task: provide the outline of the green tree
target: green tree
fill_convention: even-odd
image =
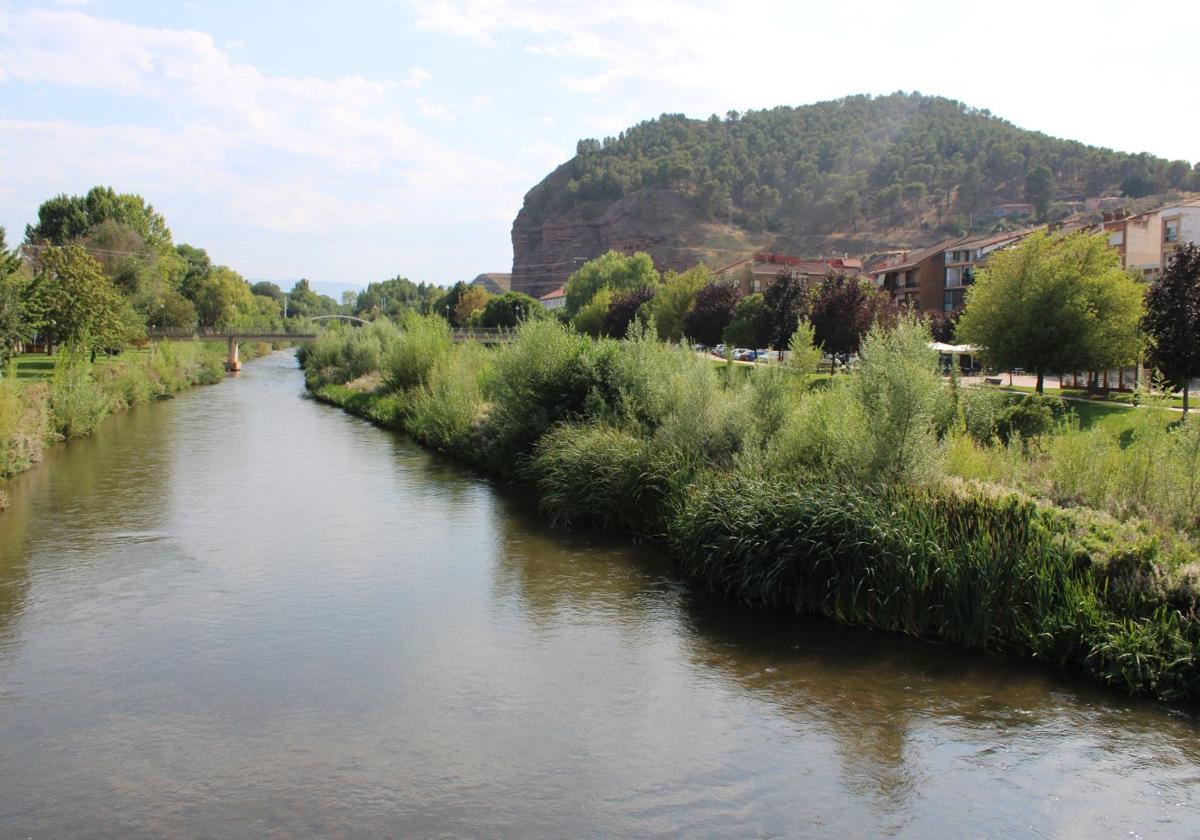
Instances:
[[[6,363],[13,349],[19,344],[31,338],[33,330],[26,310],[25,295],[25,285],[19,273],[21,269],[21,261],[18,253],[7,249],[4,227],[0,226],[0,364]]]
[[[766,305],[763,294],[755,293],[740,299],[735,306],[733,318],[724,330],[723,339],[725,344],[738,347],[758,348],[763,346],[769,342],[769,330]]]
[[[1174,252],[1161,277],[1152,284],[1146,294],[1145,311],[1141,326],[1146,337],[1149,361],[1173,383],[1182,389],[1184,414],[1188,413],[1189,381],[1200,376],[1200,246],[1187,242]]]
[[[1038,393],[1042,392],[1046,372],[1103,369],[1130,361],[1136,356],[1143,289],[1121,269],[1118,255],[1108,247],[1106,235],[1077,233],[1062,238],[1038,231],[1014,247],[994,253],[967,294],[967,302],[955,332],[959,340],[979,346],[984,360],[1000,370],[1019,367],[1035,371]]]
[[[605,287],[596,292],[590,301],[579,309],[573,319],[573,324],[580,333],[597,338],[603,336],[606,317],[614,296],[612,290]]]
[[[660,339],[667,341],[678,342],[682,340],[684,333],[684,319],[693,306],[699,290],[715,280],[708,266],[698,265],[682,273],[667,271],[650,305],[650,312]]]
[[[725,329],[733,318],[737,302],[740,296],[737,287],[727,283],[717,282],[704,287],[697,293],[695,303],[684,319],[684,334],[696,342],[713,345],[721,341]]]
[[[492,296],[484,287],[477,285],[470,285],[460,296],[454,311],[454,321],[456,325],[463,326],[471,324],[477,313],[482,313]]]
[[[26,227],[26,241],[31,244],[65,245],[90,232],[105,221],[117,222],[132,229],[157,251],[164,252],[171,248],[171,233],[163,217],[138,194],[118,194],[110,187],[96,186],[84,196],[60,195],[43,203],[38,209],[38,223]]]
[[[303,278],[296,282],[287,296],[287,308],[289,317],[299,317],[304,318],[325,315],[338,314],[339,304],[333,298],[319,294],[312,290],[308,280]]]
[[[479,318],[479,326],[487,328],[512,328],[524,321],[532,319],[542,319],[549,316],[541,302],[524,293],[510,291],[494,297],[488,300]]]
[[[1025,179],[1025,195],[1026,201],[1033,205],[1038,219],[1045,219],[1048,213],[1056,191],[1056,186],[1054,174],[1048,166],[1040,165],[1030,170]]]
[[[27,311],[46,335],[49,345],[60,344],[75,350],[89,350],[94,357],[97,350],[122,348],[128,342],[130,329],[137,326],[131,322],[126,305],[109,278],[104,274],[99,265],[87,252],[76,246],[57,247],[49,246],[42,251],[38,258],[39,269],[26,297]]]
[[[238,323],[241,316],[256,310],[250,288],[239,274],[224,266],[213,267],[206,275],[195,279],[192,289],[192,299],[200,327],[213,329],[226,329]]]
[[[650,256],[642,252],[626,255],[612,250],[586,263],[568,278],[566,285],[566,307],[568,314],[573,315],[593,299],[598,291],[605,288],[615,292],[643,287],[655,287],[659,281],[659,275]]]
[[[813,325],[809,322],[801,322],[791,337],[788,346],[789,353],[788,366],[800,376],[802,383],[816,371],[822,356],[822,351],[815,341],[815,331]]]
[[[800,322],[807,318],[811,305],[811,297],[806,281],[791,274],[783,274],[763,292],[764,308],[762,315],[763,342],[775,348],[781,349],[789,342]]]

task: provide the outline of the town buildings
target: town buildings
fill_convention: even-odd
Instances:
[[[1200,243],[1200,199],[1160,210],[1161,228],[1161,264],[1164,268],[1172,253],[1183,243],[1189,242]]]
[[[858,275],[863,272],[862,260],[847,257],[819,260],[807,260],[794,256],[771,253],[756,253],[751,257],[736,261],[715,271],[717,277],[734,280],[743,295],[765,292],[781,276],[786,275],[804,279],[810,287],[818,283],[828,274],[843,274]]]
[[[566,298],[565,285],[560,287],[539,298],[544,308],[549,311],[561,309],[566,306]]]

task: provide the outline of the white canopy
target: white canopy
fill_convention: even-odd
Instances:
[[[929,348],[938,352],[954,355],[961,355],[974,354],[977,349],[975,346],[966,344],[958,345],[953,345],[940,342],[932,342],[928,344]]]

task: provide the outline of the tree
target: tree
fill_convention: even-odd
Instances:
[[[492,296],[483,286],[471,285],[464,290],[460,296],[454,310],[454,321],[457,326],[466,326],[472,323],[474,316],[484,310]]]
[[[1150,362],[1178,387],[1182,388],[1184,414],[1188,412],[1189,382],[1200,375],[1200,246],[1194,243],[1185,243],[1174,252],[1161,277],[1151,285],[1146,295],[1145,310],[1141,326],[1147,340],[1147,351]]]
[[[26,227],[26,241],[31,244],[65,245],[86,234],[106,221],[114,221],[131,228],[156,250],[163,252],[171,249],[171,233],[163,217],[138,194],[118,194],[110,187],[95,186],[84,196],[60,195],[43,203],[38,209],[38,223]]]
[[[644,323],[646,310],[655,297],[655,289],[650,287],[641,287],[620,292],[614,294],[604,318],[603,333],[612,337],[624,338],[628,332],[630,324],[637,318]]]
[[[240,316],[257,310],[250,288],[238,273],[224,266],[218,266],[193,281],[191,299],[194,304],[199,325],[204,328],[217,329],[229,328],[238,322]]]
[[[272,298],[282,304],[284,294],[281,288],[275,283],[268,281],[259,281],[250,286],[251,293],[257,296],[263,296]]]
[[[682,340],[684,333],[684,318],[694,305],[698,291],[715,279],[708,266],[698,265],[682,273],[667,272],[650,305],[650,309],[660,340],[676,342]]]
[[[684,333],[693,340],[704,344],[713,345],[720,342],[725,329],[733,318],[736,304],[740,296],[736,286],[719,282],[705,286],[697,293],[694,305],[684,318]]]
[[[323,315],[337,314],[339,309],[337,301],[330,297],[316,293],[311,287],[307,279],[302,278],[296,282],[291,290],[287,295],[287,310],[289,316],[305,318]]]
[[[572,320],[578,332],[597,338],[603,335],[605,321],[613,296],[612,290],[607,288],[601,288],[588,303],[581,307]]]
[[[804,322],[799,325],[789,341],[788,348],[789,352],[788,365],[801,379],[801,385],[812,374],[816,371],[821,359],[822,353],[815,341],[815,331],[811,322]]]
[[[21,268],[21,261],[17,252],[7,250],[4,227],[0,226],[0,364],[6,363],[14,347],[32,337],[32,330],[24,299],[25,286],[18,273]]]
[[[825,278],[815,292],[810,315],[816,343],[834,359],[841,358],[846,361],[849,356],[858,352],[863,338],[869,330],[879,311],[886,303],[887,295],[878,291],[869,281],[859,277],[842,274],[831,274]]]
[[[642,252],[627,255],[611,250],[603,255],[586,263],[569,277],[566,284],[566,307],[568,314],[574,315],[583,306],[592,300],[597,292],[606,288],[614,292],[648,286],[656,286],[659,281],[659,275],[650,256]]]
[[[50,245],[39,257],[40,271],[29,288],[26,300],[27,312],[48,338],[48,345],[61,344],[70,348],[90,350],[94,357],[97,350],[121,348],[128,342],[129,330],[127,307],[110,280],[91,256],[77,246],[58,247]]]
[[[1039,165],[1030,170],[1026,176],[1024,193],[1027,202],[1033,205],[1038,219],[1045,219],[1048,213],[1056,191],[1056,185],[1054,175],[1051,169],[1044,165]]]
[[[793,275],[785,273],[779,276],[773,284],[769,286],[763,294],[765,309],[763,316],[764,343],[775,348],[784,348],[795,332],[800,322],[807,318],[811,303],[811,297],[806,281]]]
[[[549,315],[541,303],[527,294],[509,291],[501,295],[492,297],[487,303],[482,312],[479,321],[480,327],[491,328],[512,328],[529,319],[545,319]]]
[[[754,348],[762,347],[769,342],[768,314],[763,294],[755,293],[742,298],[736,304],[733,317],[723,333],[723,340],[727,345]]]
[[[926,322],[934,341],[946,343],[954,343],[955,331],[962,309],[956,309],[950,312],[939,310],[922,313],[922,317]]]
[[[1019,367],[1036,371],[1038,393],[1042,392],[1046,372],[1108,368],[1136,357],[1143,291],[1121,268],[1118,254],[1108,247],[1106,235],[1078,233],[1063,237],[1036,232],[1014,247],[994,253],[967,294],[967,302],[955,332],[960,341],[980,346],[983,359],[1000,370]]]

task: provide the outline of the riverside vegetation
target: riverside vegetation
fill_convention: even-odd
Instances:
[[[23,381],[18,378],[16,360],[11,361],[0,381],[0,478],[10,477],[35,465],[48,444],[91,434],[109,414],[122,409],[160,399],[189,386],[215,383],[224,379],[224,345],[189,343],[157,345],[142,353],[127,353],[125,361],[120,358],[101,364],[91,362],[85,349],[58,352],[52,374],[44,381]],[[247,343],[240,348],[243,359],[256,358],[269,350],[269,344]],[[7,500],[0,492],[0,510]]]
[[[599,526],[662,542],[683,572],[709,589],[750,604],[818,613],[843,621],[988,651],[1005,651],[1084,669],[1105,682],[1133,692],[1194,699],[1200,695],[1197,534],[1200,428],[1195,420],[1174,422],[1155,407],[1132,412],[1133,426],[1119,436],[1081,428],[1061,400],[961,388],[940,378],[925,326],[904,317],[892,328],[873,327],[854,372],[812,383],[807,366],[718,367],[684,346],[662,342],[635,325],[626,340],[592,339],[550,320],[521,324],[512,343],[496,348],[453,343],[448,323],[436,316],[412,316],[397,324],[382,319],[360,329],[332,328],[299,352],[309,388],[319,398],[536,492],[542,512],[558,526]],[[796,357],[812,359],[803,331],[795,343]]]

